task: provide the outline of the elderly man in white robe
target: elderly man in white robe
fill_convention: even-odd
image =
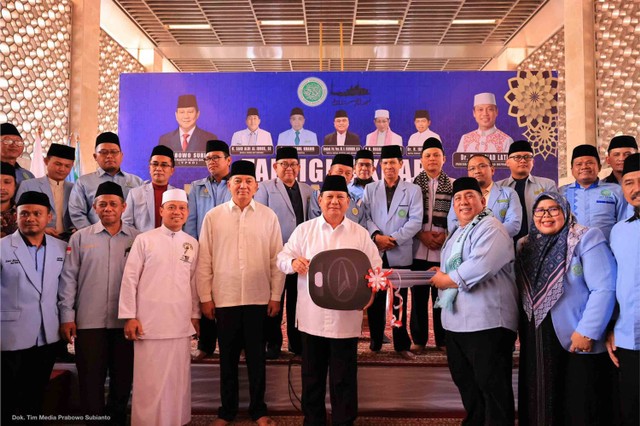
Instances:
[[[124,271],[119,302],[119,319],[126,319],[124,333],[126,338],[134,341],[134,368],[132,413],[131,417],[132,425],[176,426],[190,423],[191,414],[190,337],[198,332],[200,312],[195,280],[196,261],[198,252],[198,241],[181,230],[188,216],[187,194],[182,189],[172,189],[163,193],[161,208],[162,226],[139,235],[134,242]]]

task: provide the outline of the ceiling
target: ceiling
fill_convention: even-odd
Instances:
[[[508,41],[546,4],[547,0],[319,0],[113,0],[144,31],[157,47],[181,72],[284,71],[371,71],[480,70],[503,50]],[[356,19],[384,19],[399,20],[399,25],[356,25]],[[264,26],[259,23],[265,20],[301,20],[305,25],[289,26]],[[453,19],[497,19],[493,24],[454,24]],[[208,29],[168,29],[169,24],[208,24]],[[343,48],[340,47],[340,26],[342,22]]]

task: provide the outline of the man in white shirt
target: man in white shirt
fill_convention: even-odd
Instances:
[[[417,132],[411,135],[408,142],[408,146],[421,146],[427,139],[432,137],[441,140],[440,136],[436,133],[431,130],[430,129],[431,122],[430,117],[429,110],[416,110],[414,116],[414,124],[416,128]]]
[[[258,188],[255,176],[255,164],[241,159],[232,164],[228,185],[232,199],[208,212],[204,220],[200,237],[200,255],[198,259],[197,282],[202,314],[217,321],[220,356],[220,377],[221,405],[214,425],[225,425],[233,421],[237,414],[239,401],[238,368],[240,353],[244,348],[249,376],[249,390],[250,398],[249,413],[252,419],[262,426],[274,423],[267,415],[267,407],[264,401],[265,385],[265,363],[264,324],[267,316],[272,317],[278,315],[284,283],[284,274],[277,269],[276,258],[282,247],[282,237],[277,216],[270,208],[252,199]]]
[[[271,133],[258,127],[261,122],[259,115],[258,109],[254,107],[250,107],[247,111],[246,121],[247,127],[246,129],[234,132],[231,142],[231,146],[266,146],[273,145]]]
[[[457,148],[457,152],[499,152],[504,153],[508,151],[513,139],[506,134],[495,127],[496,120],[498,115],[498,109],[494,93],[481,93],[474,96],[473,116],[478,124],[478,129],[463,135]]]
[[[370,259],[373,268],[381,267],[382,262],[377,249],[365,229],[345,217],[349,204],[349,195],[345,179],[337,175],[328,175],[325,180],[318,198],[322,215],[298,226],[278,257],[278,266],[286,274],[298,273],[298,327],[301,332],[303,344],[302,363],[302,405],[305,424],[325,424],[326,415],[325,402],[327,371],[329,369],[331,400],[331,416],[333,425],[353,424],[357,415],[357,342],[361,332],[362,310],[336,310],[321,308],[312,301],[308,285],[308,267],[311,259],[317,254],[325,250],[349,248],[360,250]]]
[[[366,138],[366,146],[378,146],[395,145],[402,146],[402,137],[394,132],[390,129],[390,118],[389,111],[381,109],[375,111],[374,119],[374,123],[376,127],[375,131],[368,134]]]

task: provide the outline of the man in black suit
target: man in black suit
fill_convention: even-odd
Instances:
[[[206,142],[209,140],[214,140],[218,139],[216,135],[199,128],[195,125],[200,114],[195,95],[188,94],[179,96],[175,115],[179,128],[173,131],[160,136],[158,144],[167,146],[175,152],[206,152]]]
[[[342,110],[338,110],[335,114],[334,119],[334,126],[336,131],[325,136],[324,141],[324,146],[342,146],[346,145],[351,146],[360,146],[360,139],[358,135],[348,131],[349,121],[346,111]]]

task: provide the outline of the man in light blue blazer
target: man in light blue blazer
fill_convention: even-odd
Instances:
[[[49,198],[42,192],[29,191],[22,194],[17,203],[18,231],[1,239],[0,290],[1,320],[1,371],[2,389],[1,398],[3,423],[9,424],[13,415],[37,415],[41,413],[44,394],[55,360],[59,338],[58,330],[59,324],[57,302],[58,283],[64,261],[66,244],[62,241],[45,234],[45,229],[52,217]]]
[[[188,203],[189,213],[183,230],[198,240],[204,218],[209,210],[230,200],[231,196],[227,183],[230,167],[232,161],[227,143],[220,140],[208,140],[206,146],[205,163],[209,173],[207,177],[191,182],[188,197]],[[196,361],[213,354],[215,350],[217,337],[217,329],[215,320],[211,320],[203,315],[200,321],[200,337],[197,351],[194,357]]]
[[[309,206],[313,191],[309,185],[297,181],[300,166],[297,150],[293,147],[283,147],[276,150],[276,161],[273,166],[277,177],[271,180],[259,183],[259,188],[254,197],[255,200],[269,207],[276,213],[281,228],[283,243],[287,242],[294,229],[309,218]],[[287,332],[289,343],[289,351],[298,354],[302,353],[301,336],[295,325],[297,296],[297,274],[286,275],[285,286],[281,302],[283,302],[286,294]],[[281,327],[282,315],[282,308],[277,316],[267,318],[265,334],[267,347],[266,359],[275,359],[279,357],[282,344],[282,334]]]
[[[333,159],[327,175],[338,175],[344,177],[349,186],[353,178],[353,156],[349,154],[336,154]],[[345,216],[349,219],[366,228],[366,217],[364,213],[363,201],[350,192],[349,195],[349,206]],[[310,200],[309,219],[319,217],[322,213],[318,199],[321,191],[315,190]]]
[[[318,146],[317,135],[313,132],[303,128],[305,121],[304,113],[302,109],[298,107],[292,109],[290,116],[290,121],[292,128],[279,134],[277,145],[280,146],[284,145],[297,146]]]
[[[492,211],[494,215],[504,226],[511,238],[515,237],[520,230],[522,221],[522,208],[517,193],[512,189],[508,187],[502,187],[494,183],[492,179],[495,169],[489,157],[483,154],[475,154],[469,159],[467,167],[468,176],[475,178],[478,182],[482,191],[487,207]],[[448,215],[448,228],[450,233],[453,233],[458,224],[454,209],[451,208]]]
[[[169,189],[175,188],[167,183],[174,172],[175,163],[173,149],[163,145],[158,145],[153,148],[149,162],[149,172],[151,180],[146,182],[141,186],[132,189],[127,196],[126,204],[127,206],[122,218],[123,222],[127,225],[131,226],[142,232],[154,229],[161,225],[160,209],[162,198],[162,194]]]
[[[29,191],[41,192],[47,195],[51,203],[52,220],[47,225],[45,233],[54,237],[68,240],[71,231],[74,227],[70,217],[68,209],[69,199],[73,184],[65,180],[73,168],[75,157],[75,148],[62,144],[52,143],[44,160],[46,168],[46,176],[24,181],[24,184],[19,187],[15,199],[19,199],[22,194]]]
[[[419,186],[400,180],[399,173],[402,167],[402,148],[397,145],[382,146],[380,162],[383,179],[365,186],[363,199],[368,230],[378,248],[383,259],[384,268],[410,269],[413,259],[413,238],[422,227],[423,209],[422,193]],[[371,335],[370,349],[376,353],[381,349],[385,324],[385,306],[386,294],[378,293],[375,298],[373,304],[368,310],[368,318]],[[399,290],[405,302],[402,308],[402,326],[393,328],[393,337],[394,349],[407,359],[416,357],[409,351],[411,343],[406,328],[407,288]],[[395,318],[400,319],[398,310],[394,310]],[[394,296],[394,306],[400,302]]]

